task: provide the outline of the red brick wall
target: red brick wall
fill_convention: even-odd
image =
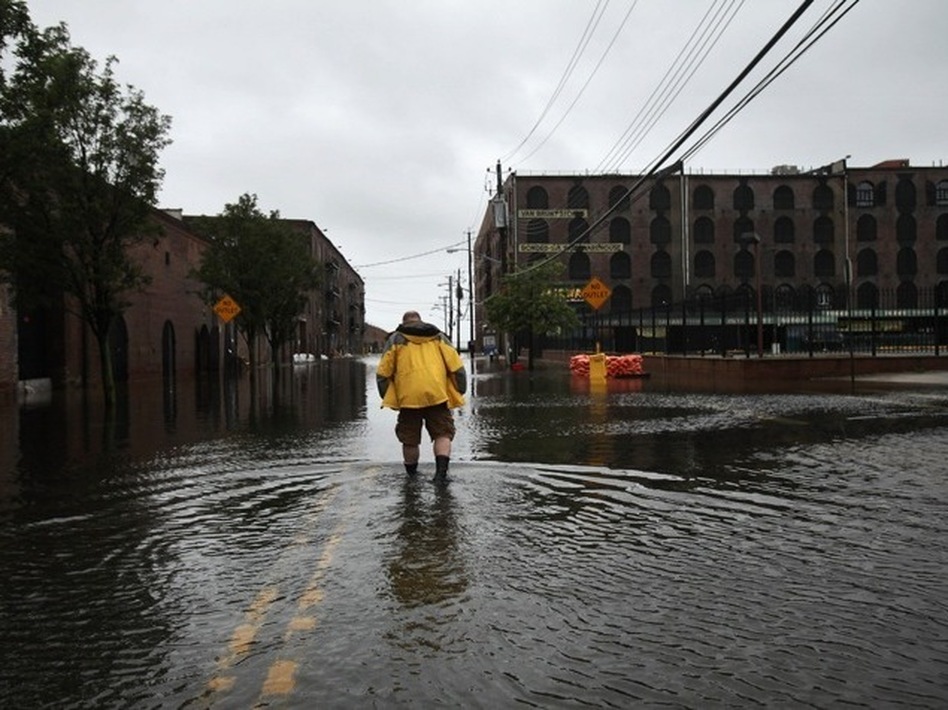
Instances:
[[[6,286],[0,285],[0,401],[14,398],[17,380],[17,324],[16,315],[11,302],[11,293]]]

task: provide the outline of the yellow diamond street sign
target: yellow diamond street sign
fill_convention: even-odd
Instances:
[[[225,295],[217,302],[213,308],[214,311],[224,323],[228,323],[240,313],[241,309],[239,305],[229,296]]]
[[[581,293],[584,299],[594,310],[598,310],[611,295],[611,291],[609,287],[596,277],[594,277],[586,284]]]

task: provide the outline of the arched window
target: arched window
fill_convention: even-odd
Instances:
[[[576,243],[589,243],[588,223],[585,219],[577,217],[570,221],[568,227],[569,242],[572,243],[579,237],[579,241]]]
[[[708,185],[700,185],[695,188],[693,195],[693,208],[697,210],[712,210],[714,207],[714,192]]]
[[[874,185],[868,181],[862,181],[856,186],[855,203],[856,207],[865,208],[870,208],[875,206],[875,194]]]
[[[874,249],[866,248],[858,251],[856,262],[856,277],[872,277],[878,275],[878,262],[877,255]]]
[[[914,244],[917,238],[917,233],[916,220],[912,215],[903,213],[898,216],[896,223],[896,231],[897,241],[901,244]]]
[[[814,256],[814,274],[817,278],[824,279],[832,279],[835,275],[835,258],[833,252],[829,250],[823,249],[816,252]]]
[[[740,217],[734,221],[734,230],[733,234],[735,243],[740,243],[743,235],[749,233],[755,232],[754,221],[747,217]]]
[[[918,293],[916,285],[911,282],[907,281],[901,283],[896,290],[896,294],[897,308],[910,309],[918,308]]]
[[[670,192],[664,184],[659,183],[654,186],[650,192],[649,208],[654,211],[666,211],[670,209],[671,203],[671,197]]]
[[[915,210],[917,203],[916,189],[914,183],[908,177],[901,177],[896,186],[895,199],[897,209],[903,213],[912,212]]]
[[[527,208],[532,209],[546,209],[549,207],[549,203],[547,191],[543,187],[537,186],[533,186],[527,191],[526,198]]]
[[[834,195],[832,189],[825,183],[821,183],[814,188],[812,197],[814,209],[820,211],[828,211],[833,209],[834,205]]]
[[[780,284],[775,290],[774,294],[775,308],[781,311],[795,310],[796,305],[796,293],[793,287],[788,284]]]
[[[878,303],[878,289],[876,285],[870,282],[866,282],[857,287],[856,302],[857,308],[864,309],[871,309],[877,307]]]
[[[652,306],[656,308],[664,308],[670,306],[672,302],[671,288],[663,284],[653,287],[651,295]]]
[[[793,210],[795,207],[795,199],[793,190],[788,185],[781,185],[776,188],[773,195],[773,205],[775,210]]]
[[[652,255],[650,262],[650,269],[652,278],[670,278],[672,274],[672,263],[670,255],[667,252],[659,250]]]
[[[831,245],[834,240],[834,225],[833,221],[830,217],[823,215],[814,220],[813,229],[813,235],[814,243],[821,245]]]
[[[754,209],[754,191],[746,184],[741,184],[734,190],[733,197],[733,209],[740,211],[748,211]]]
[[[774,273],[777,278],[795,278],[795,255],[790,250],[779,250],[774,256]]]
[[[755,260],[754,255],[748,250],[742,249],[734,255],[734,274],[738,279],[746,280],[754,277],[755,269]]]
[[[632,309],[632,292],[626,285],[617,285],[612,289],[612,293],[608,302],[611,313],[629,313]]]
[[[948,206],[948,180],[942,180],[937,183],[935,193],[935,202],[937,206]]]
[[[526,238],[527,242],[536,243],[545,243],[549,242],[549,225],[545,220],[539,219],[532,219],[527,223],[526,230]]]
[[[568,276],[570,280],[577,281],[588,281],[591,277],[590,261],[588,255],[584,252],[577,251],[572,253],[569,260],[568,271]]]
[[[793,243],[795,240],[795,225],[792,219],[784,216],[776,219],[774,223],[774,239],[775,243]]]
[[[936,261],[936,272],[940,275],[948,275],[948,248],[942,248],[937,252]]]
[[[699,286],[694,290],[693,299],[696,303],[701,303],[710,304],[714,299],[714,292],[711,286],[706,284],[704,284]]]
[[[666,247],[671,241],[671,225],[668,219],[660,215],[651,221],[650,228],[650,239],[651,243],[659,247]]]
[[[901,278],[907,278],[914,277],[918,271],[916,254],[914,249],[910,247],[904,247],[898,250],[896,268],[897,275]]]
[[[623,217],[616,217],[610,221],[609,233],[610,237],[610,242],[615,243],[619,243],[628,245],[631,241],[631,229],[629,221]]]
[[[936,239],[940,241],[948,240],[948,214],[942,214],[937,218],[936,225]]]
[[[629,209],[630,204],[629,193],[627,188],[623,186],[614,186],[609,193],[609,208],[615,208],[619,211],[624,211]],[[618,203],[619,207],[615,207]]]
[[[631,260],[629,255],[624,252],[617,252],[610,257],[610,277],[613,279],[629,279],[631,276]]]
[[[694,276],[697,278],[705,278],[710,279],[715,277],[715,258],[712,252],[705,250],[701,250],[696,253],[694,257]]]
[[[877,221],[872,215],[862,215],[857,219],[856,230],[856,235],[857,241],[875,241],[877,237]]]
[[[713,220],[707,217],[700,217],[695,220],[693,230],[694,244],[713,244],[715,236],[715,226]]]

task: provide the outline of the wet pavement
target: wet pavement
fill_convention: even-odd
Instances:
[[[92,403],[71,402],[13,410],[14,434],[0,449],[0,636],[0,704],[4,707],[507,707],[944,707],[948,699],[948,390],[926,383],[863,382],[790,394],[705,394],[659,391],[647,380],[611,381],[601,390],[559,368],[513,373],[480,362],[469,403],[460,413],[449,485],[433,485],[429,450],[415,479],[404,476],[393,435],[394,413],[378,409],[371,361],[340,360],[296,367],[273,395],[253,397],[242,387],[145,388],[132,394],[115,419],[104,417]]]

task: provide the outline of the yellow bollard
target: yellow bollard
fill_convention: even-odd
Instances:
[[[604,384],[607,376],[606,363],[606,355],[598,352],[589,356],[589,375],[591,383]]]

